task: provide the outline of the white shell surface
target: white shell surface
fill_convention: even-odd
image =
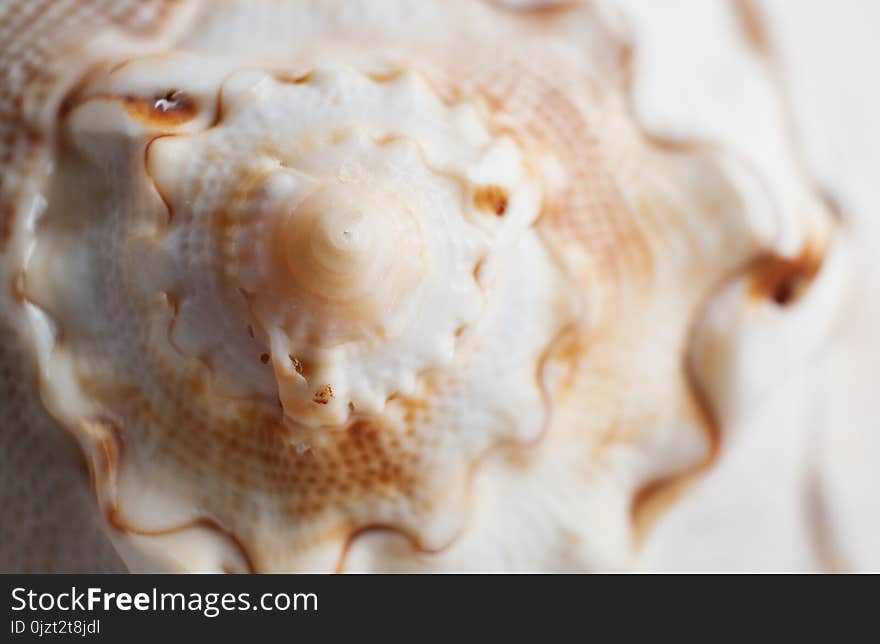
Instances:
[[[829,568],[823,529],[836,533],[834,557],[857,569],[873,566],[864,511],[849,511],[857,484],[843,456],[818,463],[806,425],[819,396],[812,375],[817,354],[848,370],[847,348],[823,354],[844,306],[855,254],[790,138],[792,116],[773,72],[731,3],[678,1],[661,10],[640,2],[311,2],[303,1],[84,4],[81,33],[95,33],[86,48],[59,40],[77,64],[21,77],[3,127],[31,127],[30,162],[19,148],[5,153],[3,275],[13,287],[1,307],[16,338],[3,362],[5,386],[1,411],[24,427],[29,443],[6,431],[3,456],[17,464],[4,479],[29,488],[34,466],[10,454],[45,437],[56,484],[78,495],[74,523],[88,533],[89,555],[79,559],[44,537],[54,557],[8,549],[22,569],[120,567],[181,570],[598,570],[648,568]],[[835,510],[815,521],[803,506],[811,485],[820,485]],[[747,490],[764,475],[776,485],[776,514]],[[758,525],[751,549],[733,543],[722,525]],[[29,518],[48,493],[36,485],[17,505]],[[94,494],[70,436],[85,456]],[[22,55],[12,46],[0,54],[16,62]],[[37,36],[22,29],[22,50]]]

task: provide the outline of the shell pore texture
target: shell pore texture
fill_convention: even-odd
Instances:
[[[79,33],[94,35],[88,46],[60,40],[52,54],[80,61],[76,69],[50,70],[13,90],[24,105],[12,114],[50,144],[28,161],[18,151],[3,164],[21,194],[3,183],[3,279],[16,287],[1,303],[35,381],[28,403],[53,435],[72,434],[86,459],[99,505],[90,511],[132,569],[239,570],[607,569],[632,567],[651,519],[717,456],[722,425],[747,409],[763,386],[768,351],[789,333],[788,304],[812,330],[834,302],[814,293],[834,231],[828,212],[783,154],[769,185],[741,151],[713,143],[673,142],[646,135],[631,109],[627,30],[605,3],[549,3],[417,0],[224,2],[84,2]],[[780,369],[789,368],[822,334],[786,343]],[[786,282],[788,273],[800,275],[797,287],[768,289],[748,285]],[[52,97],[51,119],[38,109],[37,89]],[[811,269],[793,270],[808,246]]]

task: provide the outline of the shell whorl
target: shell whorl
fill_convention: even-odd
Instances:
[[[233,73],[221,85],[223,122],[193,137],[159,137],[147,149],[147,169],[169,210],[169,224],[158,232],[163,241],[154,243],[158,266],[164,257],[175,259],[165,272],[179,277],[161,289],[184,304],[175,320],[176,334],[202,338],[198,348],[187,352],[216,354],[220,345],[232,342],[248,349],[254,361],[268,354],[286,415],[297,424],[343,424],[353,412],[379,413],[390,395],[413,393],[420,372],[450,363],[458,336],[476,321],[483,303],[479,267],[490,264],[493,241],[524,231],[537,216],[536,188],[530,185],[514,142],[488,132],[476,109],[465,105],[447,107],[420,77],[409,72],[379,81],[351,69],[315,69],[296,82],[257,72]],[[187,282],[187,275],[209,276],[239,318],[237,338],[211,338],[198,304],[198,283]],[[504,196],[503,217],[476,198],[487,185]]]

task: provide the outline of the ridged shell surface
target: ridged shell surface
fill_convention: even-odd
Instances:
[[[755,116],[746,120],[737,99],[721,106],[696,73],[675,96],[639,82],[639,29],[652,21],[627,2],[512,2],[415,0],[151,2],[6,2],[0,5],[0,164],[0,324],[0,459],[7,512],[19,517],[0,551],[2,569],[249,571],[360,570],[623,570],[639,567],[656,519],[716,464],[726,430],[748,422],[775,383],[807,362],[837,317],[850,257],[833,213],[798,161],[778,86],[741,27],[721,32]],[[733,3],[706,2],[706,25],[734,18]]]

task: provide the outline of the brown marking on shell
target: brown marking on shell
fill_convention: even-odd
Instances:
[[[227,76],[219,85],[214,97],[214,119],[205,129],[210,130],[219,126],[223,121],[225,115],[223,105],[223,93],[224,85],[229,76]]]
[[[767,54],[770,48],[770,42],[762,19],[760,10],[754,0],[733,0],[734,13],[739,21],[742,32],[749,44],[759,52]]]
[[[173,339],[173,335],[180,309],[180,301],[177,295],[167,292],[162,292],[161,294],[169,310],[168,322],[165,331],[166,340],[170,346],[174,348],[178,353],[183,354],[183,352]]]
[[[550,18],[559,16],[582,8],[585,4],[580,0],[556,0],[552,2],[540,2],[533,4],[519,6],[511,4],[502,0],[488,0],[489,4],[503,10],[528,17],[535,18]]]
[[[813,280],[822,266],[822,256],[814,245],[807,245],[798,256],[792,258],[775,255],[769,255],[758,259],[750,273],[750,296],[761,301],[770,299],[782,306],[790,305],[798,299]]]
[[[660,513],[674,503],[691,484],[715,464],[722,446],[722,426],[719,418],[697,376],[687,350],[683,358],[683,368],[687,386],[708,441],[708,450],[705,458],[694,466],[681,472],[657,478],[642,485],[633,496],[630,511],[635,544],[640,545]],[[719,281],[718,285],[705,295],[690,325],[686,347],[692,347],[699,323],[710,303],[716,295],[735,281],[751,274],[755,266],[761,266],[765,258],[759,257],[749,260]]]
[[[721,429],[714,412],[701,393],[697,405],[704,419],[703,426],[708,439],[708,452],[706,457],[692,468],[650,480],[638,487],[630,501],[630,516],[633,529],[633,540],[636,546],[640,547],[658,518],[702,475],[710,469],[717,460],[721,445]],[[692,384],[691,391],[697,391]]]
[[[693,479],[692,475],[684,476],[676,474],[652,480],[639,487],[631,499],[631,521],[633,529],[633,539],[636,545],[640,546],[644,541],[651,528],[659,517],[681,496]]]
[[[476,208],[493,213],[499,217],[503,216],[507,211],[509,198],[506,189],[500,186],[492,185],[478,187],[474,194],[473,201]]]
[[[387,70],[381,71],[366,72],[365,75],[376,83],[391,83],[401,78],[406,72],[406,70],[399,68],[395,68]]]
[[[130,115],[136,119],[150,126],[176,127],[191,120],[197,115],[198,110],[195,100],[186,93],[180,90],[172,89],[154,97],[128,96],[122,97],[123,104]]]
[[[482,287],[479,277],[482,269],[486,262],[486,258],[482,257],[476,262],[472,271],[472,275],[475,282]]]
[[[108,73],[111,75],[115,74],[122,70],[134,61],[139,60],[139,58],[127,58],[115,64],[110,68]]]
[[[314,70],[310,70],[305,72],[297,74],[288,73],[281,71],[273,73],[273,78],[278,82],[286,84],[302,85],[310,83],[314,77]]]
[[[89,457],[89,446],[94,450],[91,460],[92,465],[89,469],[92,485],[99,497],[115,487],[115,474],[118,470],[121,452],[123,448],[118,426],[110,417],[102,415],[91,419],[82,419],[79,423],[80,428],[84,430],[85,436],[91,439],[91,444],[86,443],[85,456]]]
[[[103,71],[112,76],[130,64],[144,58],[128,58],[107,69],[104,64],[94,64],[85,71],[60,102],[57,115],[59,124],[74,109],[94,100],[117,101],[123,105],[130,116],[151,127],[175,127],[191,120],[198,114],[198,105],[194,98],[182,90],[172,88],[151,96],[130,94],[88,93],[88,86]],[[149,56],[151,58],[162,58],[169,54]]]
[[[27,298],[24,286],[24,273],[22,268],[18,267],[14,271],[10,279],[10,288],[9,292],[13,301],[21,303],[27,301]]]
[[[155,530],[144,530],[128,524],[119,514],[117,509],[114,505],[107,512],[107,520],[112,528],[124,534],[131,534],[144,537],[156,537],[169,536],[197,528],[208,529],[224,537],[240,555],[245,563],[246,568],[245,573],[250,574],[255,574],[259,572],[254,563],[254,559],[244,544],[235,534],[223,527],[220,523],[213,519],[205,517],[201,517],[181,524]],[[224,572],[228,572],[232,569],[227,565],[223,565]]]
[[[313,402],[318,404],[325,405],[329,403],[334,396],[332,388],[330,385],[324,385],[318,389],[313,398]]]
[[[555,393],[548,382],[550,367],[559,360],[559,356],[571,345],[572,336],[583,336],[580,332],[581,326],[579,321],[570,321],[562,326],[554,335],[543,350],[538,358],[534,376],[540,391],[545,413],[543,422],[539,432],[532,440],[519,443],[523,447],[532,446],[542,439],[548,429],[554,410]]]
[[[376,523],[356,528],[350,532],[344,541],[334,571],[337,575],[345,572],[345,565],[351,549],[357,539],[370,534],[385,534],[394,535],[404,540],[413,551],[428,555],[441,553],[449,548],[452,542],[433,548],[428,547],[413,533],[392,524]]]
[[[243,542],[232,532],[224,527],[216,520],[209,517],[201,517],[176,525],[155,529],[148,529],[134,526],[125,518],[116,498],[109,496],[105,501],[104,511],[108,524],[120,533],[149,537],[168,536],[194,528],[200,527],[216,532],[228,540],[240,554],[246,565],[249,573],[257,572],[253,559]],[[96,458],[98,464],[93,465],[92,471],[98,473],[102,478],[104,494],[116,490],[116,481],[121,464],[121,452],[124,444],[121,438],[121,433],[114,423],[106,419],[99,419],[97,423],[105,428],[106,433],[98,440]]]
[[[59,127],[61,123],[73,109],[87,101],[86,91],[88,86],[100,72],[104,69],[104,65],[96,64],[86,69],[80,77],[68,90],[60,102],[57,111],[56,122]]]
[[[708,441],[707,457],[695,465],[682,471],[650,480],[640,486],[633,495],[630,506],[630,515],[633,528],[633,539],[636,546],[641,546],[655,522],[697,479],[714,465],[720,452],[722,436],[720,423],[714,410],[689,367],[686,371],[688,384]]]

